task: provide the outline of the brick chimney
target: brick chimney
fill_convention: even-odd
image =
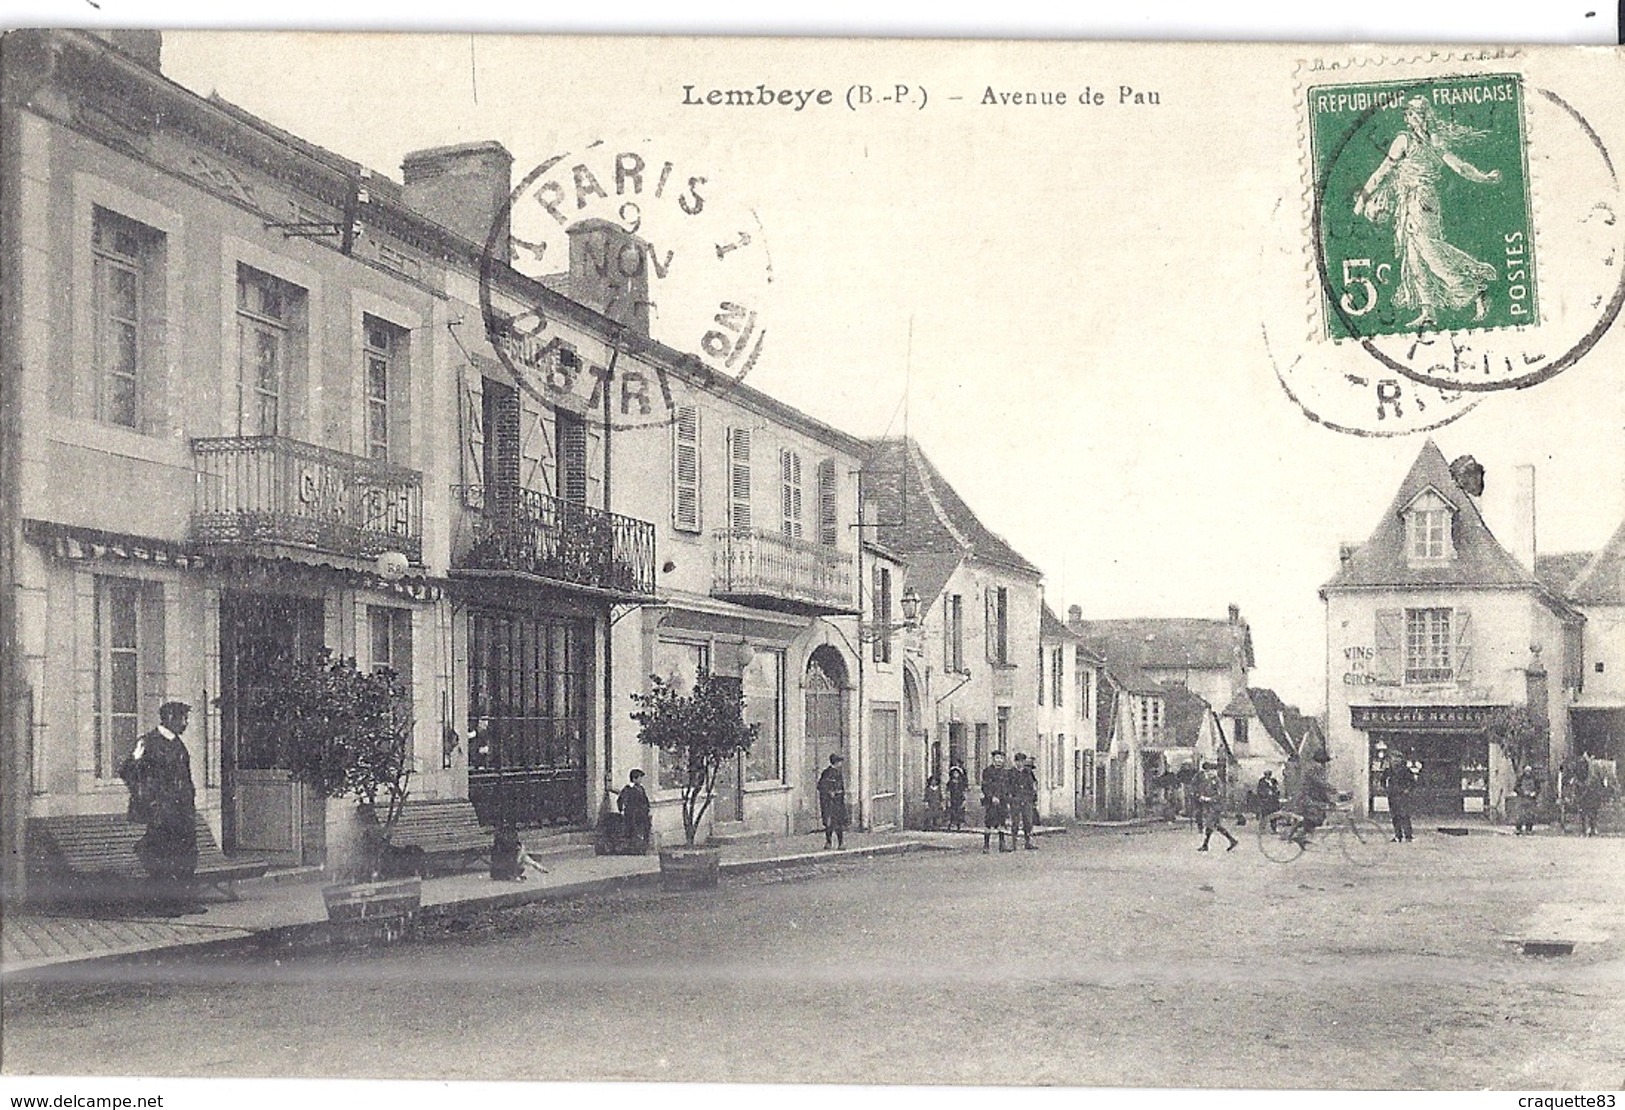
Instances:
[[[1512,555],[1528,570],[1533,574],[1537,553],[1536,520],[1536,474],[1534,466],[1525,464],[1515,467],[1515,482],[1513,516],[1511,523],[1509,547]]]
[[[509,224],[506,207],[511,189],[512,156],[500,142],[490,140],[412,151],[403,157],[402,168],[405,203],[412,209],[482,247],[492,240],[493,225],[500,216],[501,226],[494,238],[502,262],[510,261]]]
[[[598,311],[646,338],[650,333],[650,308],[647,254],[647,244],[617,224],[601,219],[588,219],[571,224],[567,230],[570,242],[569,297]]]

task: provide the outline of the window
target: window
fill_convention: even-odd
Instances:
[[[1451,610],[1447,608],[1407,609],[1405,613],[1405,682],[1414,684],[1452,681],[1454,677],[1452,654]]]
[[[1245,718],[1236,718],[1234,722],[1233,735],[1233,742],[1239,746],[1247,746],[1249,735],[1249,721]]]
[[[985,595],[985,627],[988,649],[988,657],[991,662],[1005,665],[1009,664],[1008,618],[1008,591],[1006,587],[989,588]]]
[[[673,427],[673,454],[672,471],[673,493],[673,528],[678,531],[696,533],[702,529],[700,490],[700,416],[697,407],[689,405],[679,405],[676,409]]]
[[[97,419],[131,428],[139,428],[142,403],[142,378],[151,359],[149,333],[154,314],[158,269],[164,242],[163,233],[97,206],[93,216],[94,343],[95,347]]]
[[[730,478],[729,501],[729,527],[734,535],[748,535],[752,526],[751,503],[751,429],[734,428],[729,430],[729,462]]]
[[[1429,488],[1415,498],[1405,510],[1408,559],[1413,562],[1439,562],[1449,560],[1454,554],[1451,533],[1451,523],[1454,507],[1433,489]]]
[[[753,782],[781,782],[783,777],[783,752],[784,652],[759,648],[754,649],[752,660],[743,670],[744,717],[747,724],[757,724],[757,736],[745,758],[746,780]]]
[[[1161,698],[1153,696],[1143,696],[1138,699],[1139,724],[1142,741],[1150,741],[1157,737],[1163,726],[1163,704]]]
[[[837,547],[839,535],[837,473],[835,459],[825,459],[820,462],[817,473],[819,525],[818,540],[824,547]]]
[[[284,435],[289,431],[286,398],[291,361],[295,356],[296,330],[303,317],[304,291],[271,275],[245,265],[238,264],[237,312],[239,345],[238,434],[249,436]]]
[[[93,696],[95,764],[98,777],[111,779],[137,742],[144,708],[152,711],[163,692],[163,609],[159,585],[126,578],[102,577],[95,578],[93,632],[96,657]]]
[[[873,658],[877,662],[892,662],[892,584],[890,568],[878,566],[874,568],[873,609],[872,618],[876,627]]]
[[[947,597],[944,614],[944,670],[952,673],[964,673],[963,634],[963,597],[959,593]]]
[[[404,362],[408,331],[371,315],[363,315],[363,347],[365,415],[365,437],[367,457],[380,461],[390,461],[393,442],[392,427],[395,422],[391,403],[404,386]],[[393,445],[396,453],[400,453],[400,445]]]
[[[1051,784],[1056,787],[1063,785],[1065,780],[1066,754],[1066,737],[1064,733],[1057,733],[1055,742],[1051,772]]]
[[[1058,708],[1063,706],[1064,660],[1063,648],[1055,648],[1052,653],[1051,660],[1051,684],[1053,705]],[[1038,679],[1042,685],[1042,670]]]
[[[801,459],[798,453],[786,449],[781,451],[781,480],[782,494],[781,501],[782,531],[785,536],[794,539],[799,539],[803,536]]]
[[[1044,649],[1041,645],[1038,649],[1038,663],[1037,672],[1038,676],[1037,687],[1037,693],[1038,705],[1043,706],[1045,702],[1045,686],[1046,654]]]
[[[996,711],[997,739],[999,749],[1008,751],[1009,735],[1010,711],[1009,707],[999,706]]]
[[[399,676],[404,684],[410,686],[412,678],[412,612],[407,609],[385,606],[367,606],[371,649],[371,666],[374,671],[389,670]]]
[[[559,409],[556,413],[557,485],[558,495],[562,500],[577,504],[585,504],[587,500],[587,438],[585,421],[581,416]]]
[[[709,647],[705,644],[661,640],[654,649],[653,672],[670,681],[680,695],[692,694],[699,673],[708,670],[710,664]],[[660,789],[678,789],[684,784],[683,770],[672,755],[660,750],[657,755],[657,782]]]

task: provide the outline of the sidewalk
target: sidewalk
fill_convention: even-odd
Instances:
[[[41,911],[7,912],[0,924],[0,974],[11,983],[98,961],[175,950],[201,952],[236,946],[292,947],[323,943],[328,937],[327,916],[319,881],[288,881],[272,876],[237,884],[240,901],[209,904],[208,914],[181,918],[146,917],[134,912],[116,916],[77,916]],[[482,870],[423,880],[421,917],[432,917],[457,912],[482,912],[553,899],[659,882],[659,856],[594,856],[586,847],[539,857],[547,874],[529,873],[526,882],[496,882]],[[722,873],[735,874],[936,849],[947,850],[979,848],[979,838],[959,833],[900,831],[850,834],[845,850],[823,850],[820,833],[743,839],[723,845]],[[1047,827],[1034,832],[1046,834],[1065,830]]]

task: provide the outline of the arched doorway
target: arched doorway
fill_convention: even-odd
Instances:
[[[821,827],[816,786],[818,776],[827,765],[831,754],[838,753],[847,758],[846,773],[849,803],[857,796],[856,768],[851,766],[847,722],[848,671],[838,651],[828,645],[822,645],[810,655],[803,681],[805,708],[802,775],[796,791],[796,830],[804,833]]]

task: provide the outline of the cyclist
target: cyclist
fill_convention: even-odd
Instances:
[[[1325,823],[1336,796],[1327,776],[1327,766],[1331,756],[1322,750],[1317,752],[1303,768],[1296,809],[1302,819],[1291,835],[1291,839],[1302,847],[1307,848],[1309,834]]]

